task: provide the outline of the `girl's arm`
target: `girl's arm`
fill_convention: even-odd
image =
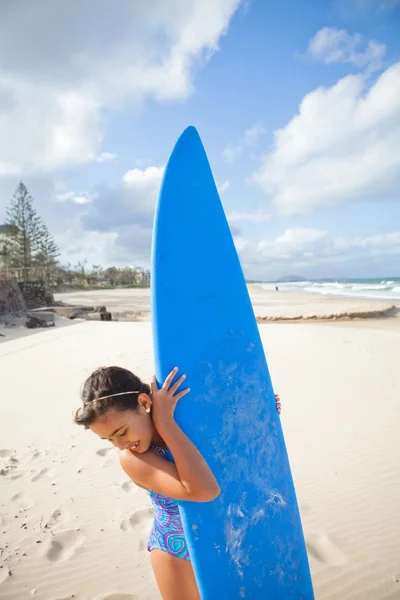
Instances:
[[[174,368],[159,391],[154,377],[152,382],[153,420],[158,432],[168,447],[174,459],[175,464],[165,460],[154,452],[150,451],[143,454],[132,453],[129,449],[122,451],[120,455],[121,466],[132,480],[139,485],[153,491],[178,500],[187,500],[205,502],[215,499],[219,494],[219,486],[205,460],[193,444],[176,423],[174,417],[174,409],[178,400],[190,390],[185,390],[175,394],[182,383],[185,377],[181,377],[174,385],[170,385],[178,370]]]

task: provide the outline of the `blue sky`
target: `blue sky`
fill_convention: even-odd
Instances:
[[[189,123],[195,125],[203,139],[246,275],[251,278],[270,279],[294,272],[309,277],[382,277],[400,273],[400,39],[400,1],[392,0],[283,1],[277,4],[263,0],[156,0],[146,5],[120,0],[117,12],[109,2],[72,1],[56,8],[49,0],[36,0],[28,5],[18,0],[3,4],[0,32],[0,219],[18,182],[22,177],[60,247],[64,263],[88,259],[88,264],[149,266],[152,219],[163,168],[178,136]],[[15,32],[23,23],[30,24],[23,42],[15,48]]]

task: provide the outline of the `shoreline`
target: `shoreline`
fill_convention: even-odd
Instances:
[[[342,321],[365,319],[382,319],[395,318],[400,311],[400,303],[392,300],[382,301],[376,300],[347,298],[299,292],[280,292],[264,290],[257,284],[248,284],[248,290],[256,318],[258,323],[271,322],[292,322],[309,321],[313,322]],[[119,289],[102,291],[56,294],[56,301],[62,302],[63,306],[53,307],[60,316],[69,316],[73,309],[90,306],[95,307],[104,306],[112,315],[112,320],[123,321],[149,321],[151,317],[150,308],[150,289]],[[94,312],[84,316],[89,320],[98,320]]]
[[[340,298],[336,296],[316,295],[309,293],[298,293],[269,291],[260,288],[258,284],[249,284],[248,288],[257,324],[342,323],[374,323],[395,328],[400,327],[400,301],[397,305],[392,301],[375,301]],[[55,295],[56,306],[39,308],[27,312],[32,315],[50,317],[57,329],[86,321],[101,321],[101,310],[111,313],[111,320],[115,322],[151,322],[150,301],[150,288],[121,288],[113,290],[69,292]],[[3,315],[0,319],[0,343],[46,331],[46,329],[28,329],[25,325],[26,317],[9,315]]]

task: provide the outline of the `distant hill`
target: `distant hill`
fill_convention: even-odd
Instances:
[[[289,276],[285,276],[275,281],[277,283],[296,282],[302,282],[307,281],[307,279],[301,276],[295,275],[287,275]]]

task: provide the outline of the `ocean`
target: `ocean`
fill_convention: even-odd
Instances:
[[[305,292],[330,296],[339,296],[351,298],[388,300],[400,300],[400,278],[394,278],[383,279],[379,278],[375,279],[348,279],[326,280],[277,283],[262,283],[261,288],[268,290],[275,290],[276,285],[283,292]]]

